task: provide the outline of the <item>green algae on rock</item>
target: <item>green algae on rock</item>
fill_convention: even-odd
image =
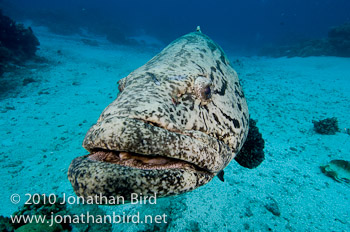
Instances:
[[[331,160],[327,165],[321,166],[320,167],[322,172],[326,175],[330,177],[339,182],[343,182],[350,183],[350,162],[345,160]]]

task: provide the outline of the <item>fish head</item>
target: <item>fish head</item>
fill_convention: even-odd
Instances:
[[[247,136],[249,124],[249,114],[247,104],[237,74],[233,69],[223,51],[216,43],[200,32],[193,32],[177,39],[147,63],[119,81],[119,92],[116,99],[103,111],[97,122],[87,133],[82,146],[91,154],[74,159],[67,173],[77,195],[85,197],[102,193],[107,196],[122,196],[129,200],[131,192],[145,195],[170,196],[190,191],[209,182],[219,172],[237,155]]]

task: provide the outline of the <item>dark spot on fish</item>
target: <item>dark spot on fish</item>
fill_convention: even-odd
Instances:
[[[248,118],[246,114],[243,112],[243,116],[248,123]]]
[[[214,79],[214,76],[212,72],[210,75],[211,82],[212,81],[213,83]]]
[[[218,108],[222,115],[227,119],[232,122],[234,121],[232,120],[236,120],[237,122],[237,120],[232,118],[228,115],[221,110],[223,109]]]
[[[217,46],[210,41],[207,41],[207,44],[211,51],[214,52],[217,48]]]
[[[212,66],[211,69],[212,72],[216,72],[216,68]]]
[[[220,57],[220,58],[223,64],[224,63],[226,66],[227,64],[226,59],[225,58],[223,54],[223,52]]]
[[[201,73],[205,73],[205,71],[202,67],[197,64],[196,64],[198,68],[199,66],[199,68],[201,72]]]
[[[236,119],[234,119],[232,120],[235,128],[240,128],[240,124],[238,120]]]
[[[192,104],[189,109],[192,111],[194,108],[194,101],[192,101]]]
[[[242,111],[242,107],[240,103],[237,103],[238,107],[239,110]]]
[[[235,147],[238,147],[234,150],[237,150],[240,145],[240,142],[237,142],[237,146]],[[243,131],[242,130],[242,132],[243,132]]]
[[[175,121],[174,115],[170,114],[170,119],[172,122],[176,122]]]
[[[216,61],[217,65],[216,67],[218,71],[219,70],[222,75],[224,75],[223,71],[222,71],[220,66],[220,62],[218,60]]]
[[[193,43],[197,43],[198,41],[198,37],[197,36],[189,35],[181,38],[185,38],[188,42]],[[172,43],[175,44],[175,42]],[[180,37],[179,39],[181,39]]]
[[[158,86],[160,83],[158,79],[157,79],[155,74],[148,72],[145,73],[150,76],[152,78],[153,82],[157,84]]]
[[[209,114],[209,110],[207,106],[208,105],[204,105],[203,107]]]
[[[215,121],[220,125],[221,125],[221,124],[216,114],[214,113],[212,113],[213,116]]]
[[[244,93],[239,91],[238,90],[236,86],[235,91],[235,93],[237,97],[244,98]]]
[[[223,84],[222,85],[220,91],[216,90],[213,92],[216,94],[218,94],[222,96],[224,95],[227,88],[227,81],[224,79],[222,79]]]
[[[182,98],[182,99],[184,102],[189,101],[193,101],[192,98],[189,94],[185,94]]]
[[[230,136],[230,134],[226,133],[224,133],[221,137],[223,140]]]

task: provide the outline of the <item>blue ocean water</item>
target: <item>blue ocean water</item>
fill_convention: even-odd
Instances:
[[[254,51],[267,43],[274,43],[287,42],[303,39],[314,39],[325,37],[330,28],[350,21],[349,15],[350,3],[346,0],[339,0],[335,1],[329,0],[306,0],[287,1],[269,0],[230,1],[223,0],[213,1],[197,1],[193,0],[165,1],[158,0],[148,1],[137,0],[127,1],[117,1],[103,0],[99,1],[87,0],[79,0],[73,1],[69,0],[55,1],[33,0],[34,1],[19,0],[9,1],[3,0],[2,4],[7,12],[16,19],[32,18],[39,23],[45,24],[58,24],[51,27],[66,27],[75,31],[80,26],[106,34],[111,28],[115,28],[128,35],[144,33],[157,37],[167,44],[180,35],[188,33],[197,25],[201,25],[206,33],[225,47],[239,49],[246,51]]]
[[[275,0],[219,1],[159,1],[63,0],[59,1],[27,0],[0,0],[0,7],[3,14],[31,29],[40,42],[37,58],[19,62],[15,60],[5,63],[6,53],[1,50],[0,74],[0,157],[2,182],[0,215],[8,217],[21,207],[30,196],[46,195],[52,200],[61,197],[70,202],[62,215],[92,215],[94,219],[108,215],[115,219],[114,223],[101,226],[101,223],[81,220],[66,227],[58,227],[58,231],[268,231],[350,231],[349,167],[337,169],[339,178],[335,180],[323,174],[320,167],[333,160],[350,160],[349,112],[350,92],[350,25],[350,2],[346,0],[309,0],[281,1]],[[247,100],[250,116],[255,119],[265,141],[265,159],[260,166],[251,170],[240,166],[233,160],[224,170],[224,183],[215,177],[211,182],[190,192],[171,197],[159,198],[154,202],[141,200],[116,206],[88,205],[84,206],[75,203],[76,195],[67,176],[68,167],[73,159],[90,153],[81,146],[85,135],[103,111],[117,96],[119,92],[117,81],[143,65],[174,40],[185,34],[195,31],[197,26],[223,48],[233,68],[237,72]],[[334,135],[317,134],[312,121],[337,117],[339,129]],[[45,211],[40,204],[36,209],[30,208],[24,215],[39,215]],[[4,223],[0,219],[0,230],[7,231],[3,228]],[[147,222],[136,220],[149,217]],[[180,79],[185,77],[173,76]]]

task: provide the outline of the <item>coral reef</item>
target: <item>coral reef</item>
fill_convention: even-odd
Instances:
[[[328,33],[328,37],[324,39],[318,39],[308,40],[292,44],[280,46],[266,46],[260,51],[260,55],[265,55],[275,57],[280,57],[284,56],[288,57],[292,57],[299,56],[297,57],[320,56],[331,56],[350,57],[350,23],[331,28]]]
[[[333,27],[328,33],[328,40],[330,44],[334,50],[333,53],[338,55],[336,56],[350,57],[350,23],[346,24],[344,24],[337,27]]]
[[[20,64],[26,60],[34,57],[40,43],[30,27],[26,28],[21,24],[18,24],[7,16],[4,16],[0,9],[0,76],[10,63]]]
[[[263,149],[265,144],[264,139],[263,141],[262,135],[259,131],[258,127],[256,125],[256,121],[250,118],[249,123],[249,130],[247,138],[244,144],[239,153],[235,158],[235,159],[239,164],[243,166],[251,169],[257,167],[265,158]]]
[[[61,35],[72,35],[76,34],[85,35],[86,32],[95,34],[96,35],[106,36],[109,41],[113,43],[127,45],[132,45],[137,44],[136,40],[131,39],[127,36],[129,28],[121,25],[119,21],[114,18],[109,19],[102,13],[93,9],[86,9],[84,10],[75,8],[63,9],[36,9],[25,13],[37,25],[45,26],[53,33]],[[92,46],[96,46],[96,42],[90,41],[83,39],[82,42]]]
[[[334,118],[327,118],[323,120],[317,121],[313,120],[312,122],[314,125],[314,129],[317,133],[321,134],[330,135],[334,135],[335,133],[340,131],[338,126],[338,122],[337,118],[333,117]]]

